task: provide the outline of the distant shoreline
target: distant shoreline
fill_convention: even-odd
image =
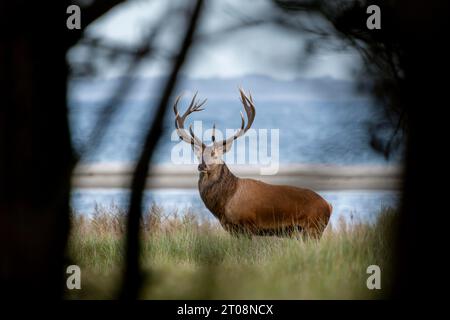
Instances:
[[[230,170],[239,177],[251,178],[274,184],[284,184],[321,190],[398,190],[402,181],[402,168],[398,165],[334,165],[312,164],[281,164],[278,173],[274,175],[260,175],[259,166],[230,165]],[[71,185],[76,188],[125,188],[129,187],[133,171],[133,165],[120,163],[95,163],[91,164],[81,164],[75,168]],[[156,164],[152,168],[147,177],[146,189],[165,188],[197,188],[198,173],[196,165],[184,165]]]

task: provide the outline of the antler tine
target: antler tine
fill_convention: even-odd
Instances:
[[[242,88],[238,88],[241,96],[241,101],[244,107],[248,120],[246,127],[245,124],[245,120],[242,111],[240,111],[241,119],[241,127],[237,130],[235,134],[227,139],[220,142],[213,143],[218,146],[223,145],[224,146],[231,143],[238,138],[246,133],[250,128],[255,118],[256,111],[251,94],[249,92],[249,97],[246,96]]]
[[[199,138],[195,136],[192,129],[192,124],[190,127],[190,137],[186,132],[184,128],[184,122],[188,115],[194,112],[204,110],[200,108],[206,102],[206,98],[202,103],[198,104],[195,101],[197,94],[197,92],[191,101],[190,105],[181,117],[180,117],[178,109],[178,103],[181,98],[181,95],[178,96],[174,104],[175,121],[175,125],[177,133],[182,140],[193,145],[195,144],[204,148],[205,144]]]
[[[206,103],[207,99],[205,98],[201,103],[197,104],[195,104],[192,110],[193,112],[197,111],[201,111],[205,109],[204,108],[200,108]]]
[[[256,112],[251,94],[249,92],[249,97],[247,97],[241,87],[239,90],[240,91],[241,99],[242,102],[247,115],[248,121],[245,132],[246,131],[251,127],[251,126],[254,120],[256,113]]]
[[[241,121],[241,126],[237,133],[234,135],[234,139],[233,140],[237,139],[238,137],[247,131],[248,130],[244,130],[245,121],[244,116],[242,112],[243,111],[240,111]]]
[[[200,103],[196,103],[196,99],[198,92],[198,90],[194,95],[187,110],[190,113],[198,111],[200,111],[205,110],[200,108],[206,103],[207,99],[205,99]]]
[[[189,131],[192,138],[195,142],[198,145],[203,147],[201,148],[205,148],[205,144],[196,136],[195,135],[193,131],[192,124],[189,127]]]
[[[214,122],[213,126],[211,139],[213,143],[214,143],[216,139],[215,134],[215,124]]]
[[[240,111],[241,121],[241,126],[232,136],[225,140],[220,141],[222,142],[215,143],[215,145],[220,145],[225,147],[226,145],[230,144],[235,140],[244,134],[249,129],[245,129],[244,131],[245,121],[244,116],[242,112],[243,111]]]
[[[182,139],[185,141],[186,141],[181,135],[181,133],[184,133],[184,130],[180,130],[180,123],[181,121],[181,126],[183,126],[184,120],[184,118],[182,117],[180,118],[178,107],[178,104],[182,96],[181,94],[178,96],[177,97],[173,107],[175,115],[175,126],[180,137]]]
[[[174,111],[174,112],[176,116],[179,115],[178,108],[177,106],[179,101],[180,100],[182,95],[180,95],[182,94],[178,95],[176,99],[173,107]]]
[[[236,132],[233,136],[228,139],[227,138],[227,143],[236,139],[242,135],[243,133],[244,128],[245,124],[245,119],[243,114],[241,110],[240,112],[241,120],[241,126]]]
[[[192,109],[195,103],[195,100],[198,93],[198,92],[197,90],[193,97],[190,103],[188,109],[187,107],[186,113],[188,112],[192,112]]]

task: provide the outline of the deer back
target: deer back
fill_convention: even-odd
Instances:
[[[263,182],[250,179],[239,179],[234,193],[232,197],[228,199],[225,209],[225,214],[226,220],[232,224],[254,226],[258,228],[269,229],[280,228],[295,224],[308,229],[314,225],[327,223],[331,214],[331,207],[323,198],[312,190],[282,185],[270,185]]]

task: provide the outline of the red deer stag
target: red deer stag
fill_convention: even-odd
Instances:
[[[241,126],[234,135],[220,142],[215,140],[215,123],[212,132],[212,144],[207,146],[199,138],[195,136],[191,125],[188,133],[184,127],[185,120],[193,112],[201,111],[206,99],[202,103],[197,103],[195,94],[185,114],[180,115],[177,106],[181,96],[176,99],[174,104],[175,120],[175,127],[180,138],[191,145],[199,161],[198,170],[200,174],[198,184],[199,191],[204,204],[219,220],[224,229],[233,233],[245,233],[253,235],[290,235],[297,230],[307,236],[314,238],[320,238],[329,220],[333,207],[319,195],[312,190],[282,185],[272,185],[252,179],[242,179],[235,176],[229,169],[222,159],[223,154],[230,150],[233,141],[244,135],[251,126],[255,117],[255,107],[251,95],[247,96],[240,88],[241,100],[247,115],[248,121],[246,126],[244,117],[241,111]]]

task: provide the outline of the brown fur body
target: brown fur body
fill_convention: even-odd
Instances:
[[[328,222],[332,211],[332,206],[319,195],[311,190],[289,186],[279,185],[270,185],[263,182],[251,179],[240,179],[233,175],[225,164],[216,164],[210,171],[201,173],[198,185],[201,197],[207,208],[218,218],[225,229],[231,232],[246,232],[257,235],[266,235],[291,234],[294,230],[299,230],[311,237],[320,237]]]

